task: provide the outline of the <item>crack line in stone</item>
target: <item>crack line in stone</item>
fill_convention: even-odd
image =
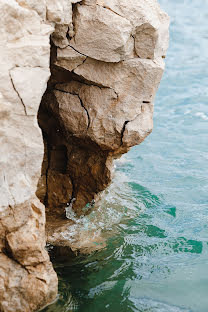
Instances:
[[[86,57],[81,64],[77,65],[72,71],[73,73],[74,71],[75,70],[80,66],[84,64],[88,57]]]
[[[3,173],[3,177],[4,181],[6,184],[9,192],[13,201],[13,204],[16,205],[16,201],[10,189],[10,187],[6,177],[5,173]],[[14,220],[15,218],[14,213],[11,205],[8,206],[11,207],[13,214]]]
[[[121,132],[121,147],[123,143],[123,138],[126,127],[126,125],[131,121],[126,120],[128,121],[125,121]]]
[[[75,81],[87,86],[93,86],[97,87],[101,89],[109,89],[114,91],[118,98],[118,93],[116,92],[114,88],[107,86],[91,81],[84,78],[82,78],[86,81],[72,80]],[[56,83],[56,85],[63,85],[68,83],[66,82],[59,82],[61,83]],[[86,60],[84,60],[84,62],[82,64],[78,65],[78,67],[82,65]],[[75,72],[74,74],[78,76],[77,74]],[[74,71],[73,69],[72,73]],[[79,77],[83,77],[81,76],[79,76]],[[61,91],[60,89],[59,91]]]
[[[23,106],[26,117],[27,115],[26,106],[25,105],[22,98],[21,97],[15,86],[14,82],[11,75],[11,71],[10,69],[9,74],[10,78],[13,88],[18,96],[18,97],[20,100]]]
[[[85,107],[81,98],[79,95],[79,94],[74,93],[62,90],[60,90],[56,88],[54,90],[65,93],[77,96],[79,99],[81,107],[82,106],[86,113],[88,118],[88,123],[87,130],[89,129],[90,125],[91,122],[89,113],[86,107]]]
[[[73,47],[74,46],[68,45],[70,47],[78,53],[86,57],[89,57],[87,55],[82,53]]]
[[[79,95],[77,95],[80,101],[81,106],[83,107],[87,114],[88,118],[88,124],[87,129],[88,131],[91,122],[89,113],[86,107],[85,107],[81,98]]]
[[[108,10],[122,18],[123,18],[130,22],[130,20],[128,20],[125,16],[121,15],[109,7],[100,5],[101,4],[95,4],[98,6]]]

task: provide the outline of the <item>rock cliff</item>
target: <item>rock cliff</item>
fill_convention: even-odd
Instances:
[[[78,216],[89,213],[98,200],[102,192],[109,184],[111,180],[113,159],[117,158],[131,147],[142,142],[152,130],[153,125],[152,121],[154,97],[163,73],[165,55],[168,43],[168,30],[169,20],[155,0],[33,0],[0,0],[0,148],[0,307],[0,311],[9,312],[29,312],[38,310],[55,299],[57,294],[57,278],[45,248],[46,240],[54,245],[71,246],[59,237],[59,233],[73,224],[72,212]]]

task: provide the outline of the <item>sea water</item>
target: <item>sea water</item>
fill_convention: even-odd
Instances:
[[[154,128],[153,132],[141,145],[134,148],[116,164],[116,172],[114,182],[106,192],[105,197],[99,209],[83,220],[83,227],[101,231],[106,239],[106,248],[87,256],[78,256],[65,263],[54,263],[59,279],[59,300],[44,311],[63,312],[75,311],[84,312],[191,312],[208,312],[208,142],[208,0],[160,0],[161,7],[171,16],[170,37],[170,45],[166,60],[166,70],[155,101]]]

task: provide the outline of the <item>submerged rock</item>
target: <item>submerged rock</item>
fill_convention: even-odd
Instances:
[[[168,17],[159,7],[156,0],[82,0],[42,0],[38,1],[30,0],[0,0],[0,120],[0,169],[0,311],[17,311],[26,312],[38,310],[55,299],[57,294],[57,278],[45,249],[46,239],[56,246],[67,246],[74,250],[92,251],[92,244],[100,247],[99,233],[78,233],[76,239],[71,244],[66,238],[75,221],[70,216],[68,206],[77,217],[89,213],[96,205],[101,193],[111,183],[113,159],[117,158],[131,147],[142,142],[152,130],[152,121],[154,97],[163,73],[164,67],[163,59],[168,45]]]

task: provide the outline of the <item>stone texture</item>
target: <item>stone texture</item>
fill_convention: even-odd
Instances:
[[[99,242],[99,233],[78,232],[74,241],[70,241],[70,234],[76,221],[81,215],[88,214],[95,208],[103,191],[111,182],[113,160],[129,150],[133,146],[142,142],[152,130],[153,124],[152,120],[154,99],[164,68],[164,61],[168,40],[168,17],[160,8],[156,0],[39,0],[0,0],[0,144],[1,148],[0,161],[0,312],[27,312],[36,311],[54,300],[57,294],[57,278],[45,249],[46,240],[59,248],[66,247],[74,251],[90,252],[97,241],[98,249],[104,246],[104,242]]]
[[[1,0],[0,5],[0,118],[0,144],[1,148],[0,159],[0,281],[0,311],[35,311],[55,299],[57,292],[57,278],[45,249],[45,208],[35,196],[38,180],[40,175],[43,155],[42,135],[37,122],[37,114],[42,96],[47,86],[47,82],[50,75],[49,64],[50,49],[49,38],[50,34],[53,30],[52,26],[43,21],[45,5],[43,0],[37,4],[33,1],[21,2],[11,0],[7,1]],[[35,8],[39,11],[37,14]]]
[[[154,96],[162,76],[164,65],[162,60],[154,61],[136,58],[113,64],[103,62],[101,63],[92,59],[87,59],[85,63],[73,71],[87,80],[104,87],[86,86],[80,89],[85,107],[88,109],[89,115],[93,121],[88,131],[89,136],[105,149],[114,150],[118,149],[120,145],[122,130],[126,122],[131,123],[140,114],[152,117]],[[134,146],[136,141],[131,141],[129,132],[129,139],[126,141],[125,146],[129,147]],[[137,132],[140,123],[133,122],[131,130]],[[138,141],[142,141],[151,131],[151,127],[148,132],[144,132]],[[100,105],[101,101],[105,105]],[[145,109],[146,105],[150,108]],[[133,124],[136,126],[133,130]],[[96,111],[96,119],[94,117]],[[87,89],[92,90],[87,92]],[[128,124],[128,126],[130,132],[130,128]]]
[[[42,96],[46,88],[47,82],[50,76],[50,72],[48,68],[42,68],[20,67],[15,67],[10,70],[10,75],[13,86],[19,97],[24,107],[25,115],[31,115],[36,116],[38,111],[40,102],[41,102]]]
[[[92,6],[78,5],[77,8],[75,22],[75,34],[74,38],[70,41],[70,45],[80,52],[95,59],[104,61],[109,62],[118,62],[124,59],[132,52],[131,49],[133,50],[133,44],[131,44],[131,37],[133,29],[131,23],[127,19],[115,14],[109,10],[103,7],[98,5]]]
[[[133,0],[125,1],[127,0],[96,0],[97,5],[103,6],[107,8],[113,12],[123,17],[128,19],[134,27],[133,35],[135,39],[135,48],[137,55],[141,58],[149,58],[153,59],[158,57],[165,56],[168,45],[168,36],[169,18],[167,14],[161,10],[157,1],[158,0],[141,0],[137,1]]]
[[[62,48],[66,47],[69,43],[68,38],[73,37],[74,35],[73,16],[72,5],[76,3],[82,1],[80,0],[46,0],[47,10],[47,20],[55,23],[55,30],[53,34],[52,35],[52,39],[55,45],[61,48]]]
[[[56,65],[61,67],[67,70],[71,71],[75,69],[80,65],[86,60],[86,56],[83,55],[74,50],[72,47],[68,46],[65,49],[61,48],[63,49],[58,48],[57,51],[57,60],[55,63]]]
[[[44,207],[36,197],[27,201],[22,204],[11,206],[0,212],[0,235],[1,239],[0,250],[0,311],[32,311],[38,309],[54,300],[57,292],[57,278],[55,273],[49,260],[48,254],[44,248],[45,244],[45,211]]]
[[[47,240],[57,246],[64,245],[79,250],[79,244],[73,245],[62,239],[60,233],[66,231],[68,221],[64,223],[67,209],[75,211],[78,216],[89,213],[94,201],[109,184],[111,180],[112,165],[113,159],[128,151],[130,147],[142,142],[148,134],[152,131],[154,98],[164,70],[164,58],[168,40],[168,17],[159,7],[156,1],[130,1],[131,7],[125,0],[103,1],[84,1],[75,5],[73,12],[74,35],[67,46],[63,48],[52,47],[51,67],[52,75],[48,84],[48,88],[42,101],[39,113],[39,124],[42,129],[47,148],[45,159],[48,169],[43,167],[42,174],[43,187],[46,180],[45,195],[41,197],[47,208]],[[60,200],[55,199],[56,205],[51,201],[53,190],[57,193]],[[53,182],[50,177],[51,170],[53,171]],[[55,188],[55,180],[60,181]],[[62,156],[60,161],[60,150],[62,150]],[[80,251],[84,248],[80,244]]]

